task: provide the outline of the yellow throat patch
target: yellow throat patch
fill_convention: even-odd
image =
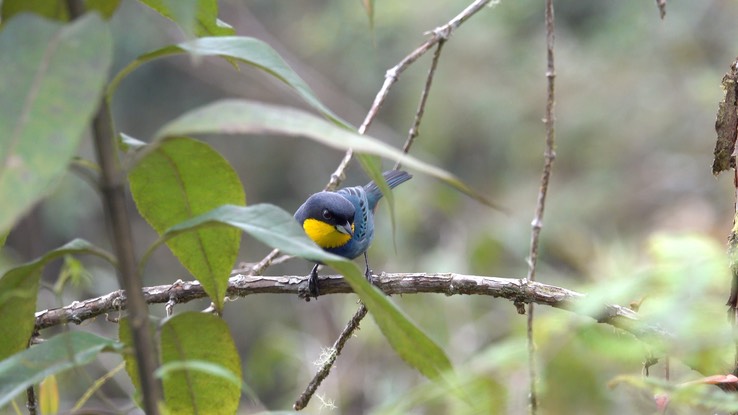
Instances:
[[[303,228],[308,236],[317,244],[322,248],[335,248],[345,245],[351,238],[351,236],[340,232],[332,225],[316,219],[308,218],[303,222]],[[352,223],[352,231],[355,229]]]

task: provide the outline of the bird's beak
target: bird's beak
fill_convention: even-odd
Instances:
[[[353,230],[351,225],[348,221],[344,224],[340,225],[336,225],[335,227],[338,232],[351,236],[353,236]]]

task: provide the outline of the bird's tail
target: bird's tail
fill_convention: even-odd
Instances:
[[[390,188],[391,189],[411,179],[412,175],[404,171],[398,170],[390,170],[383,173],[384,178]],[[374,181],[372,181],[363,187],[367,194],[367,198],[372,209],[373,209],[382,196],[382,192]]]

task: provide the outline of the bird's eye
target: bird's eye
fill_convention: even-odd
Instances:
[[[329,220],[333,218],[333,214],[327,209],[323,209],[322,214],[323,218],[327,220]]]

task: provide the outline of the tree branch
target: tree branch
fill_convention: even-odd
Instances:
[[[657,325],[644,323],[635,311],[623,306],[612,304],[603,304],[598,307],[584,306],[588,295],[566,288],[514,278],[468,275],[452,273],[384,273],[374,276],[375,285],[387,295],[433,293],[450,295],[482,295],[506,299],[514,303],[523,304],[533,303],[557,308],[593,318],[598,322],[622,329],[642,341],[653,344],[662,344],[675,341],[674,335]],[[121,312],[127,309],[128,303],[125,291],[119,290],[102,296],[81,301],[75,301],[65,307],[43,310],[36,313],[36,331],[71,322],[77,324],[104,315]],[[305,291],[307,284],[307,276],[252,276],[239,274],[230,278],[227,293],[228,297],[242,297],[259,294],[278,294],[299,295]],[[177,281],[173,284],[146,287],[141,290],[144,298],[148,304],[184,303],[207,296],[198,281]],[[319,282],[321,294],[348,294],[353,292],[349,284],[339,275],[320,275]],[[705,375],[730,372],[730,365],[725,362],[715,361],[696,361],[682,360],[688,367]],[[719,384],[720,389],[735,391],[737,387],[732,384]],[[109,321],[117,322],[116,318],[108,316]]]
[[[595,311],[584,313],[579,307],[587,295],[566,288],[530,281],[526,284],[521,279],[446,273],[383,273],[374,277],[377,288],[390,295],[401,294],[437,293],[448,295],[484,295],[527,304],[534,303],[562,309],[589,316],[600,322],[623,329],[640,338],[650,337],[669,339],[673,336],[659,327],[641,322],[637,313],[628,308],[617,305],[603,305]],[[119,290],[102,296],[81,301],[75,301],[65,307],[43,310],[36,313],[36,329],[40,330],[71,322],[77,324],[102,315],[126,310],[128,303],[125,291]],[[226,295],[242,297],[258,294],[282,294],[299,295],[307,283],[307,276],[251,276],[239,274],[230,278]],[[178,281],[172,284],[144,287],[142,291],[145,301],[150,304],[184,303],[207,296],[198,281]],[[321,295],[353,293],[350,285],[339,275],[320,275],[319,280]]]

